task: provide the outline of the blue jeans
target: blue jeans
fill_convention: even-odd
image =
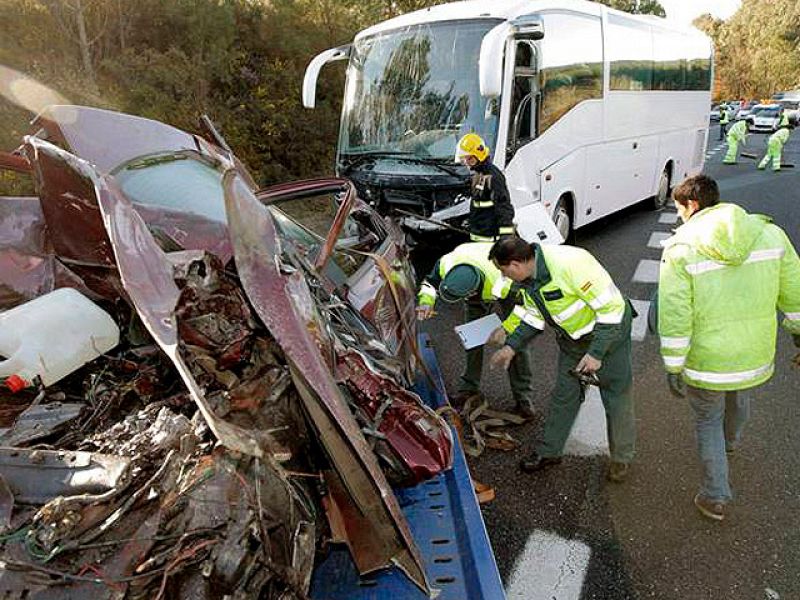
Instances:
[[[751,390],[725,392],[711,391],[687,386],[688,399],[695,415],[696,436],[699,454],[703,469],[703,479],[700,489],[700,494],[709,500],[726,503],[733,497],[728,478],[728,463],[726,453],[726,447],[730,450],[735,450],[740,443],[743,429],[750,415]]]

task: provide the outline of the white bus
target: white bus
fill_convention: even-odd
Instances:
[[[470,208],[464,198],[467,170],[452,165],[456,141],[470,130],[481,135],[493,151],[493,161],[505,172],[520,233],[524,238],[557,243],[568,237],[571,231],[651,196],[657,209],[666,203],[671,185],[702,170],[707,139],[712,77],[712,44],[704,34],[657,17],[632,15],[582,0],[471,0],[436,6],[397,17],[361,31],[349,45],[322,52],[307,67],[302,93],[304,106],[314,108],[316,83],[321,67],[331,61],[348,60],[337,157],[337,172],[352,179],[365,199],[391,214],[413,214],[458,224]],[[406,227],[435,230],[430,221],[406,218]]]

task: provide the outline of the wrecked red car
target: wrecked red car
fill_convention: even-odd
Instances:
[[[0,514],[10,535],[2,549],[8,569],[0,575],[0,590],[32,589],[31,597],[79,597],[110,589],[120,597],[212,597],[235,592],[242,597],[302,597],[307,592],[314,551],[326,540],[345,541],[362,573],[396,563],[423,589],[429,588],[408,528],[387,485],[415,484],[451,466],[451,429],[409,390],[418,368],[414,312],[414,280],[400,231],[359,200],[351,183],[341,179],[305,181],[260,190],[211,126],[208,140],[150,120],[87,107],[57,106],[42,112],[18,153],[0,156],[0,167],[31,172],[38,198],[0,198],[0,309],[9,309],[61,287],[73,287],[113,315],[123,334],[120,346],[49,389],[30,381],[29,403],[9,399],[1,439],[36,441],[38,450],[0,456]],[[89,491],[68,487],[31,499],[23,493],[43,474],[37,466],[60,454],[74,452],[76,464],[97,474],[98,484]],[[195,505],[191,490],[232,499],[225,527]],[[52,407],[47,429],[30,438],[31,414]],[[144,532],[181,541],[115,546]],[[70,596],[52,596],[53,586],[68,587]],[[201,577],[186,566],[208,564]]]

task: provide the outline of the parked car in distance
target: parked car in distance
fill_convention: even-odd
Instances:
[[[748,131],[753,132],[772,132],[777,131],[781,120],[782,112],[782,107],[778,104],[769,104],[765,105],[756,105],[746,119],[748,126]]]
[[[744,119],[751,114],[753,108],[758,105],[758,101],[752,100],[747,102],[742,106],[737,109],[734,116],[734,120],[740,120]]]

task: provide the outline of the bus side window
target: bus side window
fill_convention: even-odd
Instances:
[[[603,46],[600,18],[584,15],[554,12],[544,14],[545,29],[548,33],[541,43],[541,61],[540,80],[541,100],[538,136],[542,134],[572,108],[584,101],[603,98]]]
[[[521,40],[516,42],[514,76],[512,92],[512,101],[508,140],[508,158],[510,159],[518,148],[530,141],[536,136],[536,108],[538,104],[536,96],[537,92],[537,55],[536,48],[533,42],[529,40]]]

